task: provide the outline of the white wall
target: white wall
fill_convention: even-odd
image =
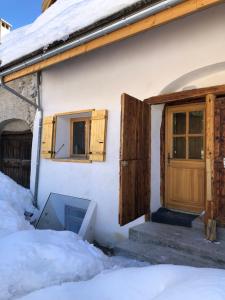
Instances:
[[[125,227],[118,226],[119,167],[120,125],[120,98],[123,91],[142,100],[151,96],[164,92],[178,91],[191,86],[200,87],[217,84],[225,82],[225,37],[224,33],[225,23],[225,4],[218,6],[160,27],[131,38],[97,50],[52,67],[43,72],[43,80],[42,91],[44,114],[51,115],[60,112],[88,109],[108,109],[109,113],[107,141],[107,153],[106,162],[89,164],[58,162],[42,159],[41,164],[39,198],[39,202],[42,207],[50,192],[61,193],[94,200],[98,203],[97,212],[96,237],[99,242],[109,244],[126,237],[129,227],[143,221],[143,217]],[[153,132],[152,155],[152,198],[153,208],[157,208],[159,199],[160,178],[159,169],[159,129],[162,107],[153,108],[152,128]]]

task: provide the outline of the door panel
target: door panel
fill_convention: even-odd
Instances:
[[[32,134],[29,130],[29,132],[20,132],[4,133],[1,135],[0,148],[0,171],[10,177],[14,180],[19,184],[27,188],[31,187],[30,186],[30,180],[31,158],[32,138]]]
[[[120,225],[124,225],[132,221],[145,214],[149,214],[150,210],[150,106],[145,103],[126,94],[123,94],[121,104],[121,138],[120,161],[120,204],[119,221]]]
[[[216,206],[218,210],[217,213],[218,218],[221,223],[225,224],[225,168],[224,162],[225,154],[225,98],[220,98],[215,101],[215,150],[214,154],[215,158],[215,169],[214,167],[215,172],[214,176],[215,180],[214,185],[215,183],[215,190]]]
[[[189,212],[199,213],[204,210],[205,196],[205,169],[204,146],[205,141],[204,104],[193,104],[189,105],[172,106],[167,108],[166,113],[166,151],[165,166],[166,170],[165,187],[165,206],[168,208]]]

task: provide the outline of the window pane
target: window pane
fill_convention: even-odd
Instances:
[[[203,111],[194,111],[189,113],[189,133],[192,134],[199,134],[203,133],[203,124],[204,122]]]
[[[186,141],[185,137],[177,137],[173,138],[173,158],[181,159],[185,159],[186,157]]]
[[[189,137],[189,159],[204,159],[203,139],[203,138],[204,137]]]
[[[80,121],[82,122],[77,122],[73,123],[73,154],[85,154],[85,121]]]
[[[180,112],[182,113],[174,113],[173,116],[173,134],[185,134],[186,132],[186,113],[184,112]]]

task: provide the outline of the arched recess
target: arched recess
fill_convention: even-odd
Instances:
[[[214,64],[205,66],[191,71],[182,75],[166,85],[161,91],[160,94],[162,95],[184,90],[213,86],[225,84],[225,62],[221,62]]]
[[[0,125],[0,171],[9,176],[19,184],[27,188],[31,187],[30,186],[30,181],[31,159],[32,139],[33,135],[28,125],[24,120],[14,119],[4,120]]]

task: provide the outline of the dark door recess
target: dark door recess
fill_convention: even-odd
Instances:
[[[0,137],[0,171],[9,176],[19,184],[27,188],[31,187],[30,186],[30,179],[31,159],[32,137],[31,131],[27,131],[23,132],[3,132]]]

